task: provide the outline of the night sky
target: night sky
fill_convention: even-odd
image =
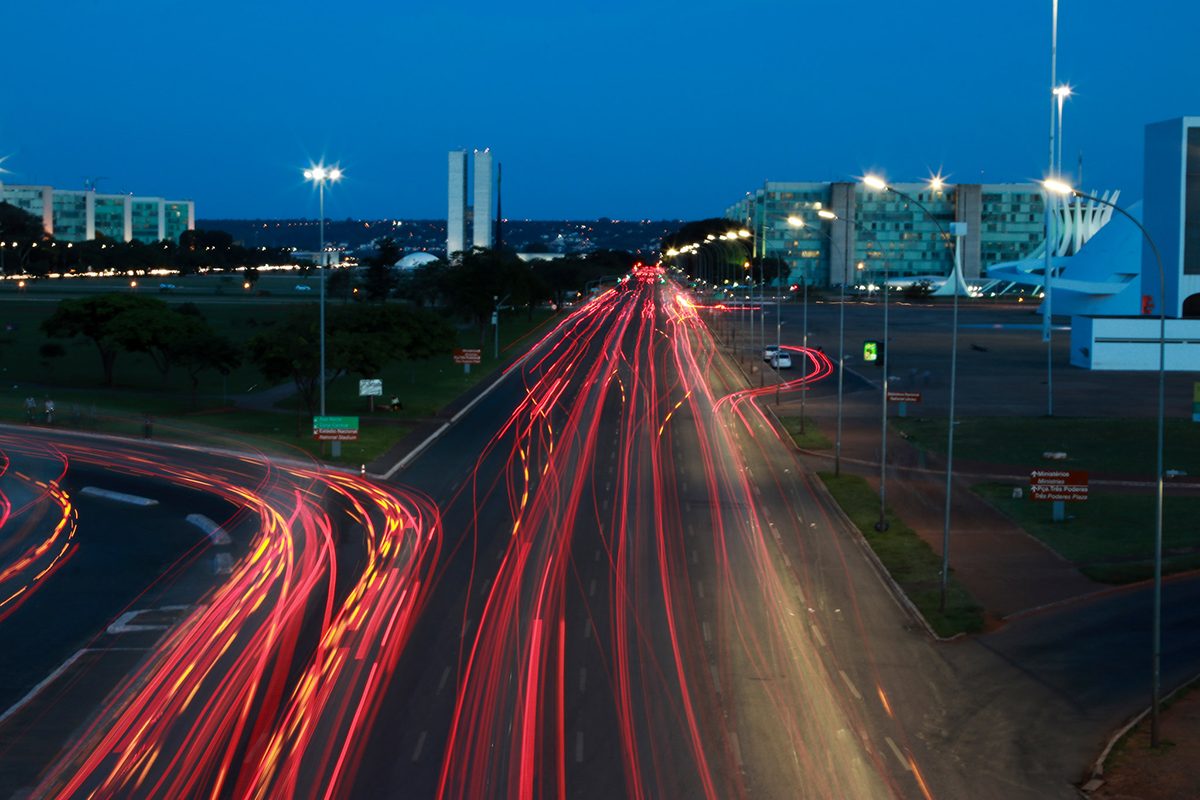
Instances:
[[[692,218],[715,215],[764,180],[842,180],[875,168],[894,181],[918,180],[939,169],[954,182],[1003,182],[1041,178],[1048,147],[1050,0],[995,2],[630,2],[284,2],[280,0],[124,0],[120,2],[31,0],[4,4],[4,90],[0,95],[0,149],[7,182],[82,188],[85,177],[101,177],[98,190],[195,199],[200,218],[316,216],[316,200],[299,173],[310,159],[340,160],[348,178],[326,196],[330,217],[444,218],[447,149],[491,147],[504,167],[504,213],[516,218]],[[1081,150],[1087,189],[1119,189],[1131,200],[1140,197],[1143,124],[1200,111],[1200,59],[1195,56],[1200,4],[1189,0],[1061,0],[1058,75],[1076,88],[1066,107],[1064,161],[1073,168]]]

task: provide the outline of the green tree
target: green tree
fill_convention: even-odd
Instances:
[[[136,295],[114,294],[103,294],[81,298],[61,300],[55,310],[42,324],[42,330],[49,336],[56,338],[70,338],[82,336],[92,341],[100,356],[105,386],[113,386],[115,361],[122,348],[118,335],[121,326],[116,324],[119,317],[134,311],[152,309],[163,306],[162,302],[156,299]]]
[[[197,395],[200,376],[206,371],[213,370],[222,375],[228,375],[242,363],[242,352],[236,343],[214,330],[207,321],[184,313],[178,313],[182,321],[183,336],[172,345],[174,361],[185,369],[190,379],[193,407],[197,406]]]
[[[376,240],[374,251],[362,260],[367,267],[364,288],[369,301],[384,301],[396,287],[394,267],[402,255],[401,249],[394,239],[388,236],[383,236]]]
[[[319,358],[319,332],[318,310],[316,304],[307,304],[291,310],[283,320],[250,340],[247,348],[249,359],[270,383],[278,383],[288,379],[292,380],[309,413],[314,413],[318,386]]]
[[[110,335],[119,347],[127,351],[142,353],[148,356],[159,373],[163,386],[167,382],[171,368],[174,362],[177,345],[194,329],[195,318],[170,308],[166,303],[150,298],[143,298],[146,302],[117,315],[109,324]]]
[[[9,274],[44,274],[47,270],[40,267],[47,266],[50,258],[49,250],[44,247],[39,248],[39,243],[46,243],[49,239],[39,218],[7,202],[0,202],[0,240],[6,243],[2,250],[4,262],[4,273]]]

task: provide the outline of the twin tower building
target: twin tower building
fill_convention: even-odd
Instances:
[[[454,253],[469,250],[473,247],[492,248],[494,244],[493,218],[496,210],[493,206],[493,158],[490,149],[474,150],[474,175],[473,202],[469,211],[467,206],[468,189],[467,150],[453,150],[449,152],[448,179],[447,257],[452,258]],[[468,242],[467,235],[468,217],[472,223],[472,237]]]

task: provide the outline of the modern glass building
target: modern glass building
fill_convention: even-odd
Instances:
[[[946,276],[953,268],[953,244],[942,235],[951,222],[968,222],[968,232],[963,241],[963,267],[966,278],[980,277],[989,265],[1026,256],[1040,245],[1044,237],[1043,199],[1040,187],[1033,184],[946,184],[935,190],[924,184],[896,184],[896,188],[912,197],[930,213],[895,193],[875,191],[854,182],[768,182],[727,209],[725,217],[754,232],[757,254],[785,259],[790,272],[789,282],[828,286],[880,280],[886,277]],[[839,219],[825,220],[818,215],[821,210],[831,210]],[[800,228],[788,223],[789,217],[798,217],[806,223]]]
[[[49,186],[0,184],[0,201],[9,203],[40,218],[47,234],[61,241],[87,241],[102,236],[118,241],[137,241],[151,243],[168,240],[177,242],[184,231],[194,229],[195,210],[193,201],[171,201],[155,197],[141,197],[119,194],[101,194],[88,190],[59,190]]]

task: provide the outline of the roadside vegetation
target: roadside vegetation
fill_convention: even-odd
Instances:
[[[22,244],[4,264],[11,280],[0,281],[0,419],[126,434],[201,440],[224,430],[245,446],[290,449],[321,456],[330,446],[312,440],[312,417],[319,409],[320,375],[319,273],[258,274],[265,250],[241,248],[206,232],[189,232],[177,246],[166,242],[139,261],[129,254],[139,246],[104,242],[63,244],[44,237],[38,221],[0,203],[0,232]],[[510,348],[546,325],[560,310],[582,300],[589,281],[621,275],[633,264],[629,253],[604,252],[527,265],[511,253],[479,249],[402,272],[393,267],[402,252],[393,240],[382,238],[360,268],[331,270],[326,285],[326,410],[329,415],[362,415],[358,442],[342,442],[342,461],[357,464],[372,460],[510,358]],[[481,350],[481,362],[466,370],[450,358],[455,347]],[[358,395],[359,379],[382,379],[384,393],[373,402]],[[14,275],[43,276],[62,272],[89,277],[12,280]],[[179,270],[169,277],[129,278],[164,268]]]
[[[833,442],[820,429],[815,421],[810,417],[804,417],[802,432],[801,417],[797,416],[781,416],[779,418],[785,429],[792,438],[797,447],[808,450],[824,450],[833,448]]]
[[[878,496],[862,476],[844,474],[836,477],[831,471],[817,473],[836,501],[862,534],[891,576],[938,635],[945,637],[982,630],[984,621],[982,608],[952,575],[948,587],[946,609],[940,609],[941,559],[922,538],[889,510],[887,514],[888,530],[881,533],[875,530],[879,509]]]

